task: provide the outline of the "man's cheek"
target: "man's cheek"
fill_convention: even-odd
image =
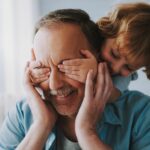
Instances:
[[[49,80],[47,80],[45,81],[40,83],[40,85],[39,85],[41,89],[45,91],[49,90]]]

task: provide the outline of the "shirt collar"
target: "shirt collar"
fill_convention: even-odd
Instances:
[[[121,117],[120,117],[118,112],[116,111],[115,110],[115,105],[111,104],[108,104],[105,108],[103,115],[102,123],[103,122],[104,123],[108,123],[114,125],[122,125]]]

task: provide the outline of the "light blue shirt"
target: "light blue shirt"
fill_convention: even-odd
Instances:
[[[136,91],[125,91],[118,99],[118,100],[113,103],[107,104],[104,111],[101,121],[98,122],[97,128],[97,132],[101,140],[105,143],[109,145],[114,150],[150,150],[150,97]],[[29,107],[26,101],[24,100],[17,103],[15,108],[12,109],[8,114],[6,118],[0,131],[0,149],[5,150],[14,150],[24,138],[32,123],[32,115]],[[57,135],[55,129],[50,133],[45,146],[44,150],[52,150],[56,149],[56,141]]]
[[[131,81],[137,80],[138,76],[137,72],[135,72],[130,75],[126,77],[118,75],[116,75],[112,76],[112,79],[114,84],[116,88],[122,92],[123,92],[128,89],[128,87]]]

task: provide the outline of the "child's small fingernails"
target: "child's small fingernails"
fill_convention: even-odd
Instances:
[[[40,60],[38,63],[39,67],[41,64]]]
[[[47,72],[46,75],[49,75],[50,73],[51,72]]]
[[[51,70],[48,68],[46,68],[46,71],[49,72]]]
[[[63,65],[58,65],[58,68],[61,68],[62,66]]]

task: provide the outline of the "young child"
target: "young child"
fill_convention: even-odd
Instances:
[[[108,14],[108,16],[101,18],[97,23],[105,39],[105,40],[100,52],[99,58],[107,63],[109,67],[111,75],[115,75],[128,76],[140,68],[145,66],[145,71],[148,78],[150,79],[150,62],[149,64],[150,55],[150,5],[143,3],[130,3],[128,4],[123,4],[117,5],[113,11]],[[87,58],[83,59],[77,59],[64,61],[59,67],[60,71],[65,72],[66,75],[72,78],[81,82],[85,82],[87,72],[91,67],[96,68],[93,67],[94,61],[92,54],[86,50],[85,51],[81,50],[81,53]]]
[[[130,81],[137,78],[137,74],[133,72],[144,66],[148,78],[150,78],[150,65],[149,61],[150,57],[150,16],[150,5],[145,3],[129,3],[125,4],[116,5],[113,11],[108,14],[108,16],[102,17],[97,23],[105,40],[99,54],[99,58],[100,62],[104,60],[107,64],[116,86],[120,91],[126,90],[128,86]],[[95,57],[87,50],[80,50],[84,58],[63,61],[61,65],[58,65],[59,70],[65,73],[69,77],[80,82],[85,83],[88,70],[93,68],[95,75],[97,70],[97,65]],[[41,68],[40,70],[36,69],[33,74],[32,77],[35,83],[40,83],[38,82],[42,81],[43,74],[41,74],[46,72]],[[41,66],[35,64],[33,68],[37,68]]]

